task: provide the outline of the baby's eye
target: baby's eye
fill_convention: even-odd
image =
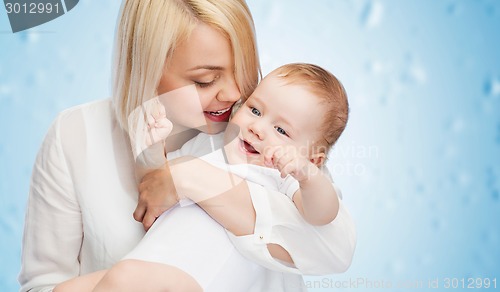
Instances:
[[[283,135],[288,136],[288,133],[282,128],[278,126],[275,126],[276,131],[280,134]]]
[[[259,110],[253,107],[250,108],[252,113],[253,114],[257,116],[261,116],[261,114]]]

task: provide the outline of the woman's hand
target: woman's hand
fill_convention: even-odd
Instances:
[[[172,178],[168,162],[163,167],[151,171],[144,176],[139,186],[139,198],[137,207],[133,215],[135,220],[142,223],[146,231],[150,228],[156,219],[165,211],[177,204],[179,200]]]

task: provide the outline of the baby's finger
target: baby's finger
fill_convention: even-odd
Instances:
[[[281,146],[275,153],[273,157],[273,165],[280,170],[287,164],[290,160],[291,159],[286,151]]]
[[[273,160],[276,167],[281,170],[282,169],[294,159],[294,156],[289,154],[290,153],[284,152],[283,149],[280,153],[279,157],[277,156],[274,157],[274,160]]]
[[[284,165],[283,166],[280,170],[281,176],[281,178],[285,178],[288,175],[294,176],[296,170],[296,166],[293,160],[291,161],[290,161]]]
[[[274,155],[275,157],[275,152],[276,152],[278,148],[275,146],[269,146],[271,147],[266,147],[264,150],[264,164],[268,167],[274,167],[273,160]]]
[[[166,138],[173,128],[173,125],[171,121],[165,118],[163,118],[159,120],[158,119],[155,126],[159,129],[158,130],[163,132],[168,134],[164,137]]]
[[[148,126],[148,128],[152,128],[156,122],[156,121],[153,115],[151,114],[147,114],[146,117],[146,123]]]

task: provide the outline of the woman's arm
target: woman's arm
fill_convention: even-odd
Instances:
[[[21,286],[21,291],[49,291],[58,283],[78,275],[80,270],[78,258],[83,237],[81,217],[79,206],[74,196],[72,179],[69,173],[60,137],[61,127],[65,122],[64,115],[60,115],[48,132],[37,156],[33,170],[26,214],[22,252],[22,264],[19,279]]]

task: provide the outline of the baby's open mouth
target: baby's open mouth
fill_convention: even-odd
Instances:
[[[256,154],[260,154],[260,152],[259,152],[250,144],[246,141],[244,140],[242,140],[243,148],[249,153]]]

